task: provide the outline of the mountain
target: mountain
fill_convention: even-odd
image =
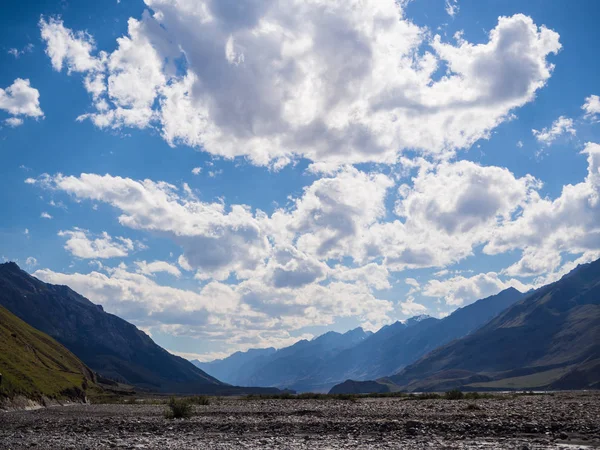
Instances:
[[[272,355],[276,352],[276,348],[268,348],[264,349],[251,349],[245,352],[237,352],[224,359],[215,360],[210,362],[202,362],[195,360],[191,361],[194,365],[207,373],[227,383],[234,385],[244,385],[246,375],[255,371],[264,364],[268,357]]]
[[[440,320],[425,316],[408,319],[405,323],[398,322],[383,328],[360,344],[338,354],[314,375],[331,386],[341,381],[349,379],[361,381],[383,377],[395,373],[437,347],[464,336],[474,331],[521,298],[523,294],[513,288],[509,288],[496,295],[485,298],[457,310],[447,317]]]
[[[565,389],[600,388],[600,260],[592,263],[580,266],[556,282],[541,288],[531,293],[474,333],[431,352],[389,379],[402,390],[442,390],[457,387],[465,389]]]
[[[155,391],[185,393],[210,393],[224,389],[227,385],[208,375],[186,360],[171,354],[153,342],[151,338],[133,325],[118,317],[104,312],[101,306],[96,305],[67,287],[47,284],[24,272],[14,263],[0,264],[0,304],[22,320],[55,339],[76,355],[89,367],[103,376],[144,389]]]
[[[365,331],[361,328],[356,328],[345,333],[331,332],[326,333],[312,340],[302,340],[288,347],[277,350],[271,348],[267,349],[255,349],[244,352],[237,352],[227,358],[207,363],[194,362],[196,365],[212,375],[219,376],[224,380],[233,381],[240,386],[273,386],[301,391],[318,390],[326,390],[331,386],[323,387],[311,375],[336,354],[354,346],[370,337],[373,333]]]
[[[93,387],[95,383],[95,375],[84,363],[63,346],[47,335],[29,325],[4,308],[0,306],[0,372],[1,376],[0,389],[0,404],[3,397],[13,397],[17,395],[22,395],[30,399],[41,399],[42,396],[57,399],[63,398],[74,399],[83,399],[87,389]]]

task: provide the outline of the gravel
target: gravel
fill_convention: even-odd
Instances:
[[[38,448],[43,449],[149,448],[166,449],[196,448],[209,449],[260,448],[316,449],[321,448],[335,449],[350,448],[373,449],[397,448],[410,449],[436,448],[455,449],[547,449],[600,448],[600,392],[579,392],[475,400],[409,400],[398,398],[361,399],[357,401],[339,400],[281,400],[216,398],[207,406],[194,406],[194,416],[187,420],[169,420],[164,418],[165,405],[140,404],[126,405],[82,405],[0,413],[0,449]]]

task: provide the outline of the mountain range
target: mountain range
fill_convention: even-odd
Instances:
[[[377,380],[380,385],[385,385],[391,390],[416,391],[437,391],[457,388],[468,390],[547,389],[577,389],[600,388],[600,261],[579,266],[556,282],[533,291],[511,306],[473,333],[433,350],[414,363],[388,378]],[[383,389],[370,383],[362,388],[355,383],[347,383],[333,387],[331,392],[338,393],[360,390]]]
[[[473,332],[523,296],[517,289],[509,288],[496,295],[478,301],[458,310],[442,320],[426,316],[419,316],[384,327],[375,333],[364,332],[360,327],[344,334],[329,332],[311,341],[303,340],[293,345],[276,351],[272,349],[252,350],[244,353],[238,352],[225,359],[207,363],[194,363],[213,376],[241,385],[273,386],[281,388],[289,388],[300,392],[307,391],[327,392],[334,385],[349,378],[361,381],[391,375],[437,347]]]
[[[142,331],[65,286],[47,284],[23,271],[14,263],[0,264],[0,372],[5,374],[0,393],[23,392],[32,395],[60,396],[67,393],[80,395],[83,388],[109,382],[133,385],[139,390],[168,393],[225,394],[274,393],[283,388],[299,391],[351,393],[402,391],[436,391],[457,388],[465,390],[549,389],[600,388],[600,260],[579,267],[556,282],[525,294],[510,288],[457,310],[443,319],[420,316],[385,326],[375,333],[356,328],[345,333],[329,332],[311,340],[302,340],[286,348],[253,349],[211,362],[188,361],[164,350]]]

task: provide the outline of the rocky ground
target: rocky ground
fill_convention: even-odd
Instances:
[[[416,449],[429,448],[462,449],[493,449],[600,448],[600,393],[558,393],[553,395],[509,397],[503,399],[463,400],[410,400],[398,398],[362,399],[357,401],[341,400],[251,400],[225,398],[213,399],[209,406],[194,406],[194,417],[187,420],[169,420],[164,418],[165,405],[138,404],[128,405],[80,405],[42,409],[34,411],[15,411],[0,413],[0,449],[38,448],[42,449],[143,448],[176,449],[184,448],[219,449],[246,448],[332,449],[349,448],[375,449],[390,448]]]

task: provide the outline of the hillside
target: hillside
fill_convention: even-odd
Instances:
[[[96,305],[67,287],[47,284],[24,272],[14,263],[0,264],[0,304],[24,321],[55,339],[80,358],[88,367],[106,377],[147,390],[166,392],[178,392],[211,393],[226,385],[202,371],[186,360],[171,354],[153,342],[151,338],[133,325],[118,317],[104,312],[101,306]]]
[[[16,395],[22,395],[32,399],[37,399],[43,396],[51,398],[84,398],[86,390],[94,386],[95,377],[92,371],[74,355],[63,346],[44,333],[35,329],[4,308],[0,306],[0,371],[2,378],[0,385],[0,397],[12,397]]]
[[[412,365],[390,378],[399,388],[409,390],[436,390],[458,387],[469,389],[551,388],[564,389],[598,388],[600,378],[600,260],[579,267],[558,281],[533,292],[498,316],[475,333],[433,351]]]

